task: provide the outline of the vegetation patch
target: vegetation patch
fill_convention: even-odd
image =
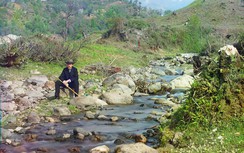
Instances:
[[[191,152],[197,151],[195,152],[209,151],[213,152],[227,149],[230,151],[237,146],[237,148],[233,150],[239,151],[244,148],[242,144],[243,130],[240,125],[243,125],[244,87],[244,58],[235,50],[231,50],[227,46],[227,50],[222,50],[218,53],[211,56],[212,60],[203,65],[203,68],[193,85],[183,106],[171,116],[171,121],[165,124],[162,124],[162,144],[171,143],[173,139],[166,133],[170,133],[180,131],[184,132],[184,140],[180,144],[174,145],[185,151],[187,150]],[[235,134],[239,137],[234,137],[230,134]],[[168,132],[164,133],[166,128]],[[216,132],[215,128],[219,130]],[[229,130],[233,128],[233,131]],[[184,148],[188,146],[188,149]]]

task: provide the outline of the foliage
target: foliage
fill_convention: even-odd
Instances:
[[[140,30],[142,30],[150,26],[149,25],[149,24],[143,20],[139,19],[133,19],[129,21],[128,22],[128,27],[133,28]]]
[[[168,122],[162,123],[160,128],[161,134],[161,142],[163,146],[168,143],[172,143],[172,135],[177,131],[182,131],[184,134],[182,139],[178,144],[174,144],[176,148],[173,152],[216,152],[231,151],[240,152],[244,146],[243,145],[243,136],[239,133],[243,133],[243,123],[244,89],[244,60],[242,56],[238,54],[229,56],[223,51],[218,54],[211,55],[211,59],[202,66],[200,75],[193,84],[182,107],[173,114]],[[165,151],[165,149],[160,149],[159,151]]]
[[[244,64],[242,57],[228,57],[225,53],[221,53],[220,56],[215,57],[215,60],[213,60],[205,66],[204,70],[201,73],[201,77],[196,80],[191,89],[187,99],[185,103],[181,109],[176,112],[173,118],[171,125],[173,127],[185,127],[193,125],[196,126],[200,126],[208,128],[219,123],[220,122],[228,120],[234,117],[241,117],[243,114],[243,104],[244,98],[243,94],[244,88],[243,84],[244,82]]]
[[[205,34],[203,29],[202,28],[200,18],[199,20],[198,16],[195,15],[191,17],[188,24],[187,23],[187,28],[185,34],[184,32],[184,37],[182,47],[183,50],[190,52],[201,52],[205,49],[206,43],[206,39],[204,38],[206,34]]]
[[[15,2],[5,1],[0,3],[0,35],[11,33],[22,35],[30,35],[39,33],[46,34],[60,34],[66,40],[83,38],[98,31],[103,31],[107,30],[112,27],[110,20],[117,18],[128,18],[126,19],[135,18],[150,17],[151,15],[158,16],[154,10],[150,10],[146,8],[142,7],[140,2],[136,2],[130,3],[126,0],[121,1],[113,0],[107,1],[93,0],[92,2],[89,0],[59,0],[45,1],[35,0],[31,1],[21,0],[15,0]]]
[[[55,62],[64,61],[70,59],[76,60],[79,53],[80,48],[69,46],[71,45],[66,45],[61,41],[56,40],[51,37],[43,35],[35,35],[35,36],[27,38],[21,38],[21,39],[9,44],[5,44],[0,46],[0,53],[1,53],[0,57],[0,61],[1,65],[6,66],[10,66],[19,65],[23,64],[23,62],[29,59],[39,62]]]

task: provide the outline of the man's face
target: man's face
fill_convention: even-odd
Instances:
[[[73,65],[74,64],[66,64],[66,65],[68,69],[72,69]]]

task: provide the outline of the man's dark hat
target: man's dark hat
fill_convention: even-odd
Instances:
[[[74,61],[71,59],[65,62],[67,64],[74,64]]]

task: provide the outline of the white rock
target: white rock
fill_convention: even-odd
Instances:
[[[71,100],[70,103],[71,104],[79,108],[82,108],[86,106],[102,106],[109,105],[106,102],[95,97],[89,96],[79,96],[81,97],[76,97]]]
[[[28,79],[27,80],[28,83],[36,84],[38,86],[43,87],[48,80],[47,76],[43,75],[35,75],[33,76],[32,76]]]
[[[13,92],[15,95],[20,96],[26,95],[26,90],[24,88],[18,87],[19,88],[15,88]]]
[[[133,102],[133,97],[130,95],[124,93],[114,92],[106,92],[105,94],[104,92],[102,96],[105,101],[109,104],[113,105],[117,105],[122,104],[122,105],[127,104],[132,104]]]
[[[194,78],[188,75],[182,75],[184,76],[180,76],[170,82],[172,89],[179,88],[181,88],[186,89],[191,88],[192,83],[194,82]]]
[[[103,84],[103,86],[107,87],[111,87],[115,84],[122,84],[127,86],[133,91],[131,92],[135,92],[136,87],[134,82],[132,78],[129,75],[121,73],[117,73],[115,74],[114,74],[104,80],[102,84]]]
[[[158,153],[158,151],[148,146],[143,143],[136,143],[134,144],[126,144],[120,145],[115,148],[115,153]]]
[[[66,107],[55,107],[54,109],[53,107],[54,113],[55,115],[62,116],[67,116],[71,115],[71,114],[70,110]]]
[[[121,84],[114,84],[111,91],[114,92],[119,92],[124,93],[129,95],[133,94],[133,92],[128,86]]]
[[[90,150],[90,153],[109,153],[110,149],[105,145],[101,146],[99,146],[94,148]]]

